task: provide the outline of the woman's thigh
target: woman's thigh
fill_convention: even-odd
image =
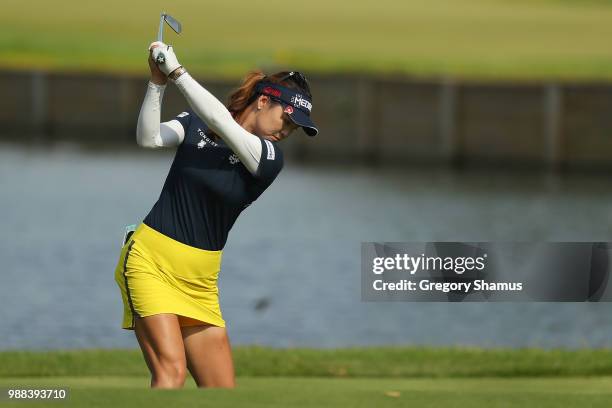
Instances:
[[[145,317],[136,317],[135,324],[135,330],[137,339],[141,347],[147,365],[153,376],[170,375],[179,377],[184,375],[186,368],[186,359],[184,345],[177,315],[168,313],[163,313]]]
[[[182,334],[187,360],[187,366],[193,377],[199,387],[226,387],[230,388],[235,386],[234,370],[229,339],[226,328],[207,324],[201,324],[199,325],[185,326],[181,327]]]

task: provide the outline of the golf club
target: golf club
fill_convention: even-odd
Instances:
[[[170,15],[162,11],[160,18],[159,28],[158,32],[157,41],[163,42],[163,37],[164,21],[178,34],[180,34],[182,30],[181,24],[174,18]],[[165,59],[163,52],[160,52],[156,58],[156,62],[160,64],[164,63]]]

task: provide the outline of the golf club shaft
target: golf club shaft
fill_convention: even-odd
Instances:
[[[165,19],[165,12],[162,12],[160,18],[159,28],[158,32],[157,41],[162,42],[163,42],[163,31]]]
[[[162,42],[163,42],[163,32],[165,20],[165,12],[162,12],[160,17],[160,21],[157,39],[157,41]],[[161,64],[165,62],[165,58],[164,54],[160,52],[157,57],[156,59],[157,63]]]

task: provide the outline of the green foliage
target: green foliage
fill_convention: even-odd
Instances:
[[[421,77],[453,76],[459,78],[512,79],[566,79],[591,80],[612,79],[612,50],[608,44],[612,34],[612,0],[434,0],[426,1],[366,0],[357,2],[313,0],[300,7],[287,7],[285,2],[271,0],[263,9],[259,2],[245,1],[219,2],[202,1],[173,3],[137,0],[127,2],[112,0],[97,3],[60,0],[53,2],[38,0],[29,2],[25,13],[23,2],[5,0],[2,7],[3,23],[0,27],[0,67],[22,69],[38,68],[53,70],[126,73],[148,76],[147,47],[155,39],[159,13],[164,9],[182,22],[184,31],[179,36],[167,29],[165,40],[174,46],[181,62],[197,75],[234,78],[242,76],[250,69],[299,69],[309,73],[328,72],[400,73]]]

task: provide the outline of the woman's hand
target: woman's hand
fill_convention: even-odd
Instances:
[[[153,48],[160,46],[158,42],[155,42],[150,45],[149,50],[149,56],[148,61],[151,73],[151,82],[158,85],[165,85],[167,82],[167,76],[160,70],[158,66],[155,62],[152,55],[153,53]]]
[[[172,73],[175,70],[181,66],[178,61],[172,46],[164,44],[163,42],[155,41],[150,46],[151,53],[151,57],[154,63],[157,67],[166,77]],[[160,53],[163,53],[164,57],[164,63],[157,63],[157,58]]]

